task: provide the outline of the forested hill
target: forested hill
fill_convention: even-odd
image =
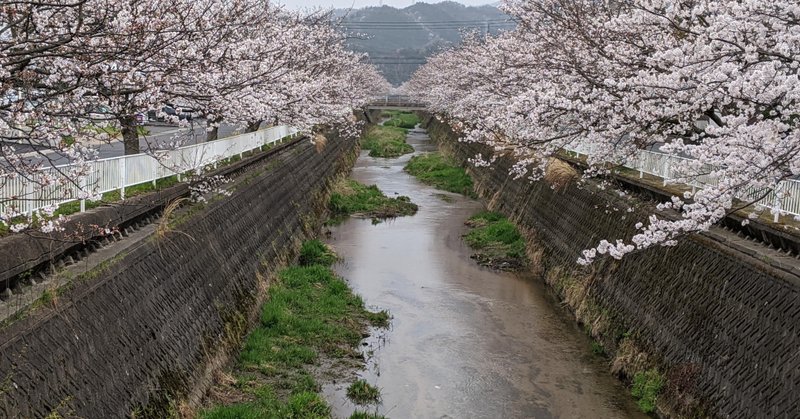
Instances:
[[[336,13],[343,18],[343,25],[352,33],[364,34],[348,43],[353,50],[369,53],[371,59],[393,85],[398,85],[408,80],[415,70],[425,62],[426,57],[446,47],[460,42],[462,29],[474,30],[484,33],[488,30],[494,33],[498,31],[513,28],[513,22],[495,6],[488,6],[469,7],[452,1],[434,4],[420,3],[401,9],[385,6],[351,10],[341,10]]]

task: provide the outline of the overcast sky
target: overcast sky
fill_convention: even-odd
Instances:
[[[331,7],[338,8],[361,8],[371,6],[378,6],[381,4],[401,8],[409,6],[416,2],[413,0],[383,0],[382,2],[378,0],[277,0],[278,3],[282,3],[291,8],[298,9],[310,7],[323,7],[327,8]],[[467,5],[480,5],[493,3],[497,0],[457,0],[457,2]],[[427,0],[426,3],[436,3],[441,2],[436,0]]]

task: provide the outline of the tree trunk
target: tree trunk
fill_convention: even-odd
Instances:
[[[136,154],[140,153],[138,129],[137,121],[135,115],[129,115],[131,116],[123,117],[118,119],[121,125],[121,131],[123,139],[124,149],[124,154],[127,155]]]
[[[256,120],[258,121],[253,121],[249,123],[248,124],[246,130],[247,133],[251,133],[257,131],[260,127],[262,120]]]
[[[219,135],[219,124],[222,120],[220,117],[209,122],[211,128],[207,132],[207,137],[206,142],[217,140]]]

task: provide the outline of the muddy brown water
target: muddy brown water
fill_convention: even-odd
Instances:
[[[476,265],[461,238],[465,231],[464,220],[482,209],[480,202],[427,187],[402,171],[410,155],[395,159],[370,158],[362,152],[351,177],[366,184],[376,184],[388,195],[406,195],[421,207],[418,214],[374,225],[370,220],[350,219],[333,229],[329,241],[344,260],[334,267],[371,308],[388,310],[393,317],[390,330],[374,331],[362,348],[368,360],[367,369],[358,375],[381,389],[382,404],[361,409],[394,418],[645,418],[637,409],[628,391],[610,375],[607,361],[591,353],[590,342],[547,291],[540,279],[493,271]],[[346,418],[357,408],[346,399],[346,382],[324,384],[323,391],[337,417]],[[419,153],[436,150],[424,130],[412,130],[408,140]]]

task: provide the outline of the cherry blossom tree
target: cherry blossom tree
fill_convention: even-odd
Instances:
[[[800,4],[787,0],[768,2],[749,0],[625,0],[606,2],[587,0],[507,0],[503,8],[518,20],[518,30],[484,40],[471,38],[462,47],[438,55],[416,74],[408,89],[464,131],[467,140],[482,142],[518,158],[513,174],[538,178],[552,157],[565,148],[579,146],[589,151],[590,175],[607,173],[609,167],[623,163],[639,150],[657,148],[667,153],[689,157],[675,167],[678,183],[704,182],[703,188],[660,205],[680,212],[678,220],[651,216],[628,241],[612,239],[586,251],[580,261],[587,264],[599,253],[618,258],[632,251],[656,245],[672,245],[680,235],[706,230],[726,215],[775,191],[780,195],[780,182],[800,174],[798,120],[800,100]]]
[[[56,200],[94,198],[91,185],[83,184],[97,155],[96,144],[113,140],[108,131],[120,130],[126,153],[140,153],[136,115],[174,102],[192,106],[206,113],[212,129],[222,122],[247,125],[251,131],[266,121],[271,124],[291,124],[307,132],[319,125],[351,120],[352,110],[367,102],[373,91],[385,90],[386,83],[373,67],[362,63],[364,58],[345,50],[341,33],[330,23],[330,16],[322,11],[306,15],[289,12],[268,1],[246,0],[178,0],[171,2],[152,0],[117,1],[113,0],[20,0],[0,4],[0,158],[0,183],[23,180],[31,189],[47,189],[58,183],[80,186],[81,196],[49,197]],[[56,175],[42,176],[41,168],[55,165],[42,148],[59,150],[61,159],[74,164],[56,170]],[[21,230],[31,223],[11,221],[22,215],[7,205],[0,220]],[[0,197],[0,204],[10,204],[20,197]],[[40,214],[45,219],[54,212],[52,206]],[[20,148],[37,156],[22,155]]]
[[[207,31],[199,43],[204,57],[186,68],[173,88],[173,94],[209,115],[209,139],[216,139],[216,125],[222,121],[246,126],[247,131],[255,131],[263,122],[288,124],[302,130],[309,130],[314,126],[346,120],[352,113],[352,108],[359,106],[374,92],[385,89],[386,83],[371,66],[361,64],[363,57],[344,49],[344,32],[335,27],[330,12],[317,11],[307,15],[286,11],[264,2],[241,2],[236,10],[229,10],[226,16],[220,15],[210,26],[214,28],[226,27],[231,29],[223,32]],[[215,38],[220,34],[225,38],[221,41]]]

